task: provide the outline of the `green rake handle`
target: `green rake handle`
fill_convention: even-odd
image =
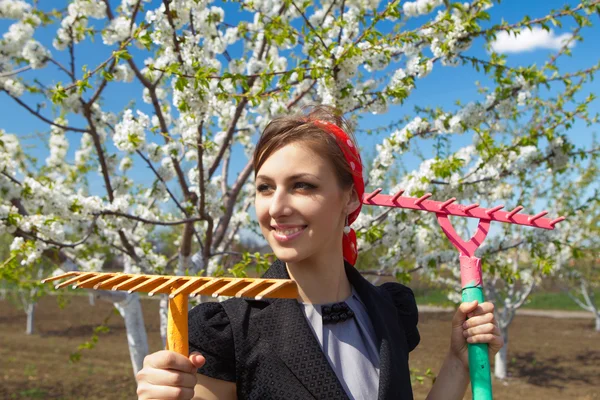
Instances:
[[[468,352],[469,366],[473,400],[492,400],[492,389],[490,367],[488,352],[488,345],[485,343],[477,343],[475,344],[468,344]],[[478,286],[473,287],[465,287],[462,291],[462,302],[470,302],[477,300],[479,304],[484,303],[484,297],[482,288]]]

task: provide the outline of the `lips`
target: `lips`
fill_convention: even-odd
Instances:
[[[274,225],[276,226],[271,226],[274,238],[280,242],[288,242],[298,237],[303,233],[307,226],[306,225],[294,226],[286,226]]]

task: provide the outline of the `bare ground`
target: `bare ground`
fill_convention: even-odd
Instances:
[[[93,307],[89,305],[87,297],[73,296],[67,306],[60,310],[54,297],[43,298],[37,309],[35,335],[25,336],[25,315],[5,301],[0,301],[0,399],[135,399],[135,384],[127,350],[125,331],[121,317],[114,315],[110,304],[99,302]],[[518,315],[510,328],[509,367],[509,378],[503,382],[494,380],[494,399],[600,399],[600,334],[593,331],[593,319],[557,319]],[[449,343],[449,324],[452,314],[447,312],[421,313],[420,325],[422,342],[411,355],[411,367],[423,374],[429,367],[436,373],[446,353]],[[146,299],[143,304],[151,351],[160,349],[158,302]],[[81,350],[82,360],[75,363],[69,362],[69,355],[77,350],[79,345],[91,340],[94,329],[108,317],[109,332],[98,334],[98,342],[93,349]],[[415,399],[424,399],[431,385],[430,379],[425,378],[422,384],[414,382]],[[470,392],[465,398],[470,399]]]

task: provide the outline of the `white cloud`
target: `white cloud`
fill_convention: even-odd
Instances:
[[[572,33],[567,33],[556,35],[553,30],[547,31],[539,27],[533,27],[532,30],[527,29],[522,31],[516,36],[505,31],[498,33],[496,39],[491,46],[495,52],[504,53],[516,53],[530,51],[537,49],[547,49],[558,50],[572,37]],[[568,47],[573,47],[575,42],[571,42]]]

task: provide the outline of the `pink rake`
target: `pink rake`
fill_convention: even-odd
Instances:
[[[518,206],[509,212],[503,211],[504,205],[500,205],[487,209],[476,204],[466,205],[455,204],[456,198],[452,198],[442,202],[428,199],[433,195],[428,193],[418,198],[402,196],[404,189],[393,195],[380,194],[383,189],[379,188],[371,193],[365,193],[362,200],[362,204],[411,209],[435,213],[437,220],[446,236],[458,251],[461,271],[462,300],[467,303],[477,299],[480,304],[484,301],[482,285],[481,260],[475,256],[475,252],[481,245],[488,234],[491,221],[496,221],[553,230],[556,224],[564,220],[563,216],[553,219],[543,218],[548,212],[544,211],[532,216],[519,213],[524,207]],[[491,378],[487,344],[468,344],[469,359],[472,393],[473,400],[492,400]],[[479,219],[477,230],[469,241],[464,241],[457,233],[449,219],[449,215]]]

